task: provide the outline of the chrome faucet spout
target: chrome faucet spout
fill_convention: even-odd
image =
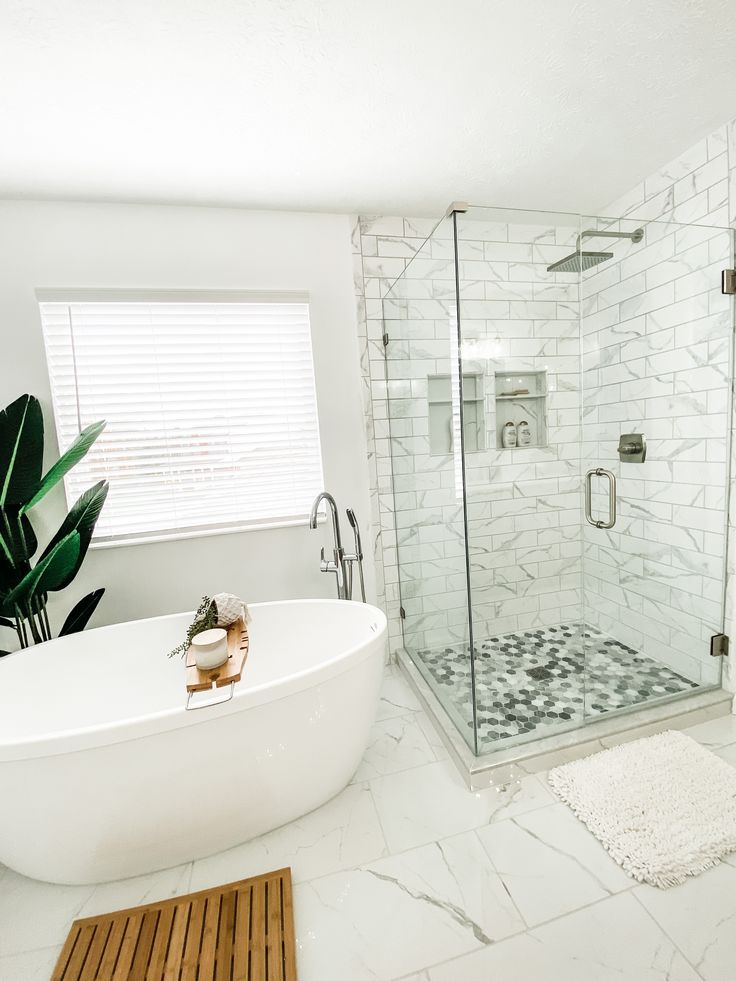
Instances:
[[[335,574],[338,599],[347,599],[345,555],[342,545],[338,511],[336,503],[332,495],[323,490],[316,498],[312,506],[309,523],[312,530],[317,527],[318,512],[321,501],[325,500],[330,509],[334,542],[333,557],[331,561],[324,558],[324,547],[322,547],[320,568],[322,572],[329,572]]]
[[[312,506],[309,523],[310,529],[317,529],[317,524],[319,507],[322,501],[326,501],[330,508],[332,520],[333,534],[335,546],[335,550],[341,551],[342,547],[338,508],[335,499],[330,493],[323,491],[315,499]]]
[[[329,505],[334,541],[333,560],[326,559],[324,546],[321,551],[320,571],[335,574],[338,599],[351,600],[353,591],[353,564],[357,563],[359,571],[362,600],[366,601],[365,588],[362,564],[363,556],[358,523],[352,508],[347,509],[348,520],[353,530],[355,541],[355,554],[346,554],[342,544],[338,508],[335,500],[329,492],[323,491],[314,500],[310,514],[309,525],[311,529],[316,529],[320,504],[324,501]]]

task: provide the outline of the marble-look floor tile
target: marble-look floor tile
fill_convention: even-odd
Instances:
[[[420,710],[421,706],[418,700],[396,667],[392,666],[385,670],[376,717],[379,720],[405,715]]]
[[[416,720],[433,751],[437,760],[447,759],[449,755],[448,751],[437,729],[431,720],[424,711],[415,713]]]
[[[550,804],[556,799],[538,777],[528,776],[503,788],[470,792],[448,759],[371,781],[371,787],[390,853],[394,853],[485,825],[490,822]]]
[[[4,956],[62,944],[66,938],[70,925],[92,894],[94,886],[69,886],[44,883],[21,876],[8,869],[2,879],[0,891],[0,957]]]
[[[80,908],[77,915],[81,917],[92,916],[167,899],[190,892],[190,883],[192,862],[169,869],[145,875],[95,886],[91,895]]]
[[[736,768],[736,744],[730,744],[713,750],[715,754]]]
[[[565,804],[557,803],[542,811],[535,811],[514,817],[514,822],[541,844],[576,863],[599,883],[603,889],[616,893],[633,887],[637,883],[611,857],[603,846]]]
[[[402,771],[420,765],[435,761],[436,757],[417,720],[416,715],[405,715],[378,721],[373,726],[363,758],[353,779],[357,782],[367,780],[387,774]]]
[[[478,835],[492,862],[529,926],[534,926],[592,903],[632,886],[633,882],[607,854],[595,839],[563,804],[557,804],[479,830]]]
[[[322,807],[289,824],[229,850],[194,862],[190,888],[195,891],[287,866],[291,866],[293,879],[297,882],[349,868],[371,861],[386,854],[387,849],[370,790],[367,784],[356,784],[349,787]]]
[[[423,970],[426,966],[489,945],[524,928],[522,920],[473,832],[412,850],[353,871],[328,876],[295,887],[295,909],[300,981],[388,981]]]
[[[634,895],[666,932],[677,944],[705,981],[731,981],[736,975],[736,868],[727,861],[678,886],[663,890],[645,885],[636,887]]]
[[[711,749],[716,749],[736,742],[736,716],[730,714],[687,728],[687,734],[705,746]]]
[[[670,940],[644,912],[631,894],[625,892],[501,943],[429,970],[430,981],[699,981],[697,974]],[[719,981],[726,981],[732,975],[722,975]]]
[[[4,981],[48,981],[52,974],[61,950],[61,945],[3,957],[0,957],[0,978]]]

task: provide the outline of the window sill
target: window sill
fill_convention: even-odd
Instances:
[[[309,517],[304,518],[255,524],[248,524],[218,528],[206,528],[195,530],[154,533],[127,538],[92,540],[90,544],[90,549],[106,549],[199,538],[273,530],[284,528],[309,526]],[[326,515],[320,513],[317,520],[320,525],[326,522]]]

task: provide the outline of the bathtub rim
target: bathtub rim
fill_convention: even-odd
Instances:
[[[195,711],[185,710],[186,692],[182,677],[182,698],[180,706],[112,722],[59,730],[27,738],[0,741],[0,764],[70,754],[135,740],[185,727],[206,723],[294,695],[343,674],[372,655],[377,643],[384,652],[388,626],[387,617],[381,609],[371,604],[325,598],[282,600],[251,604],[253,609],[276,606],[291,607],[299,605],[333,606],[346,604],[369,611],[377,623],[376,632],[370,632],[370,623],[366,622],[366,636],[357,643],[341,651],[333,657],[291,674],[286,678],[275,678],[255,687],[238,689],[237,685],[232,699],[219,705]],[[156,622],[186,615],[188,611],[141,619],[145,622]],[[122,624],[113,624],[94,629],[101,630],[113,629]],[[27,650],[15,652],[9,656],[33,654]]]

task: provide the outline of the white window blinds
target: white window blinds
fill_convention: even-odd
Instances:
[[[110,493],[95,532],[95,542],[111,542],[303,521],[323,484],[308,302],[273,300],[154,299],[83,301],[45,298],[38,294],[59,440],[64,451],[83,427],[102,418],[108,425],[90,453],[65,479],[69,504],[98,479],[110,480]]]

